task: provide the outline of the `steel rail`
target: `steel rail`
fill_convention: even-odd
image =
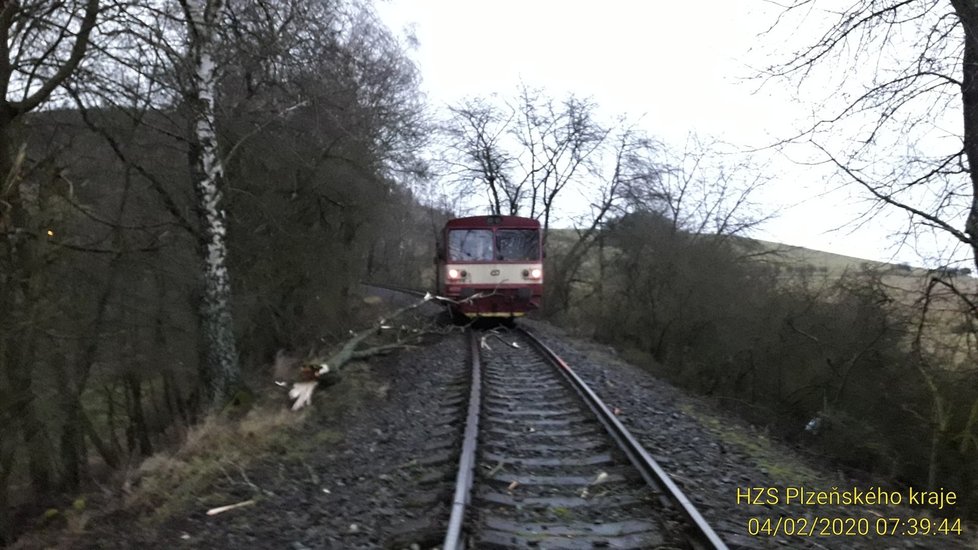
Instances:
[[[692,533],[695,537],[699,547],[720,550],[728,550],[727,546],[706,521],[692,503],[658,463],[651,456],[586,383],[552,350],[534,335],[523,327],[516,329],[527,337],[563,374],[588,405],[596,414],[608,433],[625,453],[649,485],[663,494],[678,507],[681,512],[695,529]]]
[[[468,330],[470,349],[470,357],[472,364],[472,377],[468,411],[459,461],[459,467],[456,479],[456,486],[447,531],[442,548],[446,550],[457,550],[464,547],[462,528],[465,517],[465,513],[471,498],[471,488],[473,484],[481,403],[481,368],[479,344],[474,331]]]
[[[717,550],[728,550],[727,546],[706,521],[684,493],[589,386],[552,350],[527,329],[519,326],[516,330],[523,334],[555,365],[598,418],[607,432],[616,442],[649,485],[660,492],[679,509],[693,527],[694,542],[697,548],[711,548]],[[451,516],[443,548],[449,550],[464,549],[461,530],[473,483],[481,388],[481,379],[477,338],[469,329],[471,354],[473,363],[473,377],[470,401]],[[392,285],[363,283],[368,285],[420,296],[422,292]]]

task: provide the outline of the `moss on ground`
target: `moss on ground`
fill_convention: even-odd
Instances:
[[[738,449],[753,460],[757,467],[763,470],[775,481],[789,481],[795,484],[808,484],[814,485],[831,483],[813,469],[790,456],[786,455],[778,443],[759,432],[747,433],[742,425],[731,425],[729,419],[715,417],[688,404],[683,404],[680,408],[687,415],[694,419],[718,439],[725,444]]]

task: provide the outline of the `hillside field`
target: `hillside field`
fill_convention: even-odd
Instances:
[[[969,270],[956,266],[952,269],[931,269],[903,264],[891,264],[774,242],[740,237],[727,237],[733,240],[735,248],[742,249],[744,260],[768,265],[776,270],[778,282],[786,289],[796,289],[820,295],[834,284],[856,284],[869,278],[876,278],[890,300],[892,311],[915,326],[918,322],[926,291],[934,278],[946,282],[933,285],[922,341],[924,347],[932,351],[940,346],[949,352],[950,363],[972,362],[976,345],[973,327],[974,317],[968,315],[965,303],[951,290],[950,285],[965,297],[978,297],[978,278]],[[603,271],[611,265],[618,252],[613,246],[596,244],[589,252],[572,284],[576,296],[586,296],[592,293]],[[559,257],[569,249],[577,238],[575,230],[557,229],[549,233],[547,246],[550,257]]]

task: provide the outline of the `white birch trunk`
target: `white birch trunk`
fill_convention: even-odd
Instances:
[[[222,204],[221,183],[224,175],[218,148],[215,117],[216,71],[213,54],[216,44],[215,26],[222,7],[222,0],[186,0],[185,11],[188,18],[189,50],[193,73],[191,101],[193,114],[190,153],[191,172],[194,181],[203,228],[203,247],[204,293],[200,312],[205,352],[201,372],[212,406],[221,407],[228,401],[240,384],[240,371],[234,334],[231,307],[230,277],[227,267],[226,219]]]

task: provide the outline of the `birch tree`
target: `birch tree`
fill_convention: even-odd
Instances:
[[[217,68],[215,61],[219,35],[216,26],[220,19],[224,5],[222,0],[179,0],[186,21],[188,46],[189,85],[185,93],[191,112],[191,123],[188,158],[202,226],[203,294],[200,309],[204,355],[201,374],[212,405],[218,407],[227,402],[241,383],[240,369],[232,321],[230,276],[227,265],[227,224],[222,198],[222,188],[224,173],[218,146],[215,105],[217,88]]]

